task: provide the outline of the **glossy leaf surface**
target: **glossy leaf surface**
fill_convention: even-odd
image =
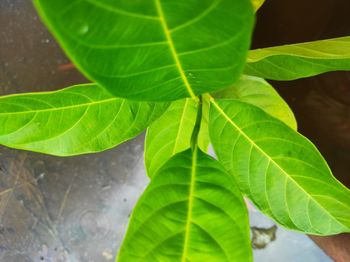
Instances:
[[[195,148],[194,151],[190,150],[177,154],[166,163],[154,177],[139,201],[132,214],[128,230],[119,254],[119,262],[145,261],[160,261],[164,262],[183,261],[209,261],[213,262],[232,261],[252,261],[247,211],[242,196],[234,182],[232,176],[228,175],[218,162]]]
[[[260,109],[249,104],[235,100],[212,100],[210,119],[210,134],[212,143],[220,161],[236,179],[241,189],[255,204],[261,210],[272,217],[279,223],[289,228],[313,234],[326,235],[344,232],[350,232],[350,191],[346,188],[333,177],[325,161],[315,147],[305,138],[291,129],[280,121],[270,116]]]
[[[176,0],[122,0],[118,1],[104,0],[35,0],[36,6],[44,21],[69,56],[87,77],[103,86],[116,96],[140,100],[174,100],[216,90],[233,83],[239,76],[243,68],[250,43],[254,17],[252,5],[250,0]]]
[[[55,92],[23,94],[0,97],[0,144],[13,148],[22,149],[60,156],[65,156],[102,151],[113,147],[139,134],[166,110],[168,103],[158,103],[134,102],[114,97],[104,89],[94,84],[78,85]]]
[[[289,106],[277,92],[268,82],[263,79],[255,77],[243,75],[237,82],[230,87],[221,91],[215,93],[215,97],[225,99],[238,99],[244,102],[249,103],[258,107],[262,109],[269,114],[277,118],[295,130],[297,129],[297,123],[293,113]]]
[[[308,77],[330,71],[346,70],[350,70],[350,37],[339,38],[287,45],[253,50],[249,52],[248,60],[245,69],[245,74],[261,77],[266,79],[281,80],[291,80]]]

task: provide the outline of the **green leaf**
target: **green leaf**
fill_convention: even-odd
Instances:
[[[280,80],[291,80],[308,77],[330,71],[346,70],[350,70],[350,36],[340,38],[295,44],[289,45],[279,46],[268,48],[253,50],[249,52],[247,64],[245,68],[245,74],[252,75],[267,79]]]
[[[207,152],[209,147],[210,142],[209,131],[209,119],[210,99],[210,95],[205,93],[202,97],[202,117],[200,126],[200,130],[198,136],[198,145],[200,149],[204,152]]]
[[[117,1],[103,0],[34,0],[35,4],[42,18],[68,55],[77,66],[87,77],[103,86],[116,96],[138,100],[160,101],[177,99],[196,95],[219,89],[233,83],[239,77],[244,66],[252,32],[254,20],[253,9],[250,0],[178,0],[174,1],[164,0],[121,0]]]
[[[268,82],[263,79],[251,76],[247,76],[243,75],[237,82],[230,87],[219,92],[215,93],[215,97],[219,98],[228,99],[238,99],[242,101],[256,106],[262,109],[269,114],[277,118],[295,130],[297,130],[297,123],[293,113],[286,102],[283,99]]]
[[[255,11],[259,11],[257,10],[262,6],[265,1],[266,0],[252,0],[252,3]]]
[[[22,149],[60,156],[76,155],[101,151],[111,148],[139,134],[166,110],[168,103],[156,103],[134,102],[114,97],[104,89],[94,84],[78,85],[55,92],[23,94],[0,97],[0,144],[13,148]]]
[[[127,233],[120,251],[118,261],[122,262],[143,261],[194,261],[208,261],[212,262],[233,261],[252,261],[247,211],[242,197],[231,176],[227,174],[218,162],[195,148],[194,152],[190,149],[175,156],[168,161],[153,178],[138,203],[132,214]]]
[[[255,204],[260,210],[273,218],[279,223],[288,228],[312,234],[327,235],[343,232],[350,232],[350,191],[334,178],[325,161],[312,143],[280,121],[270,116],[260,109],[252,105],[236,100],[220,100],[216,101],[212,99],[209,130],[212,144],[220,161],[235,178],[241,189]]]
[[[198,107],[196,102],[192,99],[188,98],[172,102],[167,111],[148,128],[145,143],[145,164],[148,176],[153,177],[160,167],[174,155],[189,148],[192,134],[196,120]]]

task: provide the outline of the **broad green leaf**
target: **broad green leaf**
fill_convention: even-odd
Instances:
[[[245,74],[261,77],[266,79],[281,80],[291,80],[308,77],[330,71],[346,70],[350,70],[350,36],[346,37],[310,42],[266,48],[253,50],[249,52],[248,59],[245,69]]]
[[[252,0],[252,3],[255,11],[256,11],[262,6],[265,1],[266,0]]]
[[[283,99],[268,82],[263,79],[251,76],[247,76],[243,75],[237,82],[230,87],[221,91],[215,93],[215,97],[225,99],[238,99],[242,101],[247,103],[252,104],[262,109],[269,114],[277,118],[295,130],[297,129],[297,123],[293,113],[286,102]]]
[[[172,102],[167,111],[148,128],[147,131],[145,143],[145,164],[148,176],[153,177],[160,167],[174,155],[189,148],[190,148],[191,137],[195,125],[198,107],[196,102],[192,99],[188,98]]]
[[[166,110],[168,103],[158,103],[134,102],[114,97],[103,88],[93,84],[75,86],[54,92],[23,94],[0,97],[0,144],[10,147],[61,156],[65,156],[102,151],[113,147],[139,134]]]
[[[241,189],[255,204],[258,208],[281,224],[288,228],[312,234],[327,235],[343,232],[350,232],[350,191],[334,178],[325,161],[312,143],[280,121],[270,116],[258,107],[236,100],[220,100],[216,101],[212,99],[209,130],[212,144],[220,161],[235,178]]]
[[[34,0],[35,4],[42,18],[68,55],[86,76],[106,88],[116,96],[139,100],[161,101],[168,100],[175,100],[208,92],[219,89],[233,83],[240,75],[245,63],[254,21],[253,9],[250,0],[241,0],[237,1],[227,0],[121,0],[117,1],[105,0]]]
[[[162,167],[152,180],[133,211],[126,236],[119,252],[118,262],[149,261],[159,261],[163,262],[186,261],[200,262],[205,261],[215,262],[230,261],[252,261],[247,211],[241,195],[231,176],[227,174],[218,162],[195,148],[194,152],[190,149],[174,156]]]

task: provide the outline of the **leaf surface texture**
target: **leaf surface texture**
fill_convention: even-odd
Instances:
[[[238,99],[242,101],[256,106],[262,109],[269,114],[277,118],[295,130],[297,129],[297,124],[296,120],[292,111],[288,105],[284,100],[277,92],[268,82],[261,78],[243,75],[238,81],[228,88],[221,91],[215,93],[215,98],[228,99]]]
[[[220,100],[216,101],[212,99],[210,118],[210,137],[216,153],[220,161],[235,178],[241,189],[255,204],[259,209],[273,218],[279,223],[289,228],[313,234],[326,235],[350,231],[350,191],[333,177],[325,161],[312,143],[280,121],[270,116],[260,109],[249,104],[235,100]]]
[[[172,100],[189,97],[218,89],[233,83],[238,77],[243,69],[249,47],[254,18],[253,9],[250,0],[241,0],[237,1],[227,0],[121,0],[117,1],[105,0],[35,0],[36,6],[44,21],[55,36],[68,55],[86,76],[107,89],[116,96],[137,100],[159,101]]]
[[[245,69],[245,73],[267,79],[278,80],[291,80],[308,77],[331,71],[350,70],[350,36],[345,37],[295,44],[252,50],[249,52],[248,59]]]
[[[198,107],[196,102],[191,99],[184,99],[172,102],[167,111],[148,128],[145,143],[145,164],[148,176],[151,177],[157,172],[159,168],[173,156],[178,153],[186,150],[190,148],[190,143],[192,134],[196,120]]]
[[[0,144],[10,147],[61,156],[69,156],[102,151],[113,147],[140,134],[144,130],[167,109],[169,103],[158,103],[136,102],[114,97],[101,87],[94,84],[87,84],[74,86],[55,92],[33,93],[5,96],[0,98]]]
[[[249,226],[246,208],[242,197],[231,176],[227,174],[218,162],[196,148],[192,151],[191,149],[176,155],[167,162],[152,179],[133,212],[127,233],[120,251],[118,261],[122,262],[143,261],[182,261],[209,261],[213,262],[234,261],[251,261],[251,249],[249,237]]]

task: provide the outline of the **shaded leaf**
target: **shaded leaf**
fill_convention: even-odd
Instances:
[[[338,38],[318,41],[295,44],[253,50],[249,52],[248,60],[245,69],[245,74],[261,77],[266,79],[281,80],[292,80],[311,76],[331,71],[346,70],[350,70],[350,37]]]
[[[70,58],[86,76],[106,88],[116,96],[140,100],[174,100],[216,90],[233,83],[239,76],[244,66],[252,32],[254,16],[250,0],[233,1],[229,0],[179,0],[175,1],[155,0],[123,0],[119,1],[95,0],[34,0],[36,6],[42,18]]]
[[[326,163],[313,144],[280,121],[270,116],[260,109],[249,104],[235,100],[212,100],[210,119],[210,135],[212,143],[220,161],[232,175],[236,178],[242,191],[252,200],[259,209],[273,218],[279,223],[288,228],[314,234],[324,235],[335,234],[342,232],[350,232],[350,191],[333,177]]]
[[[104,89],[94,84],[87,84],[73,86],[56,92],[36,93],[30,93],[0,97],[0,144],[13,148],[22,149],[60,156],[76,155],[101,151],[111,148],[138,135],[150,124],[164,112],[169,105],[165,103],[134,102],[114,97]]]
[[[218,162],[196,148],[178,154],[168,161],[153,178],[133,212],[127,233],[120,251],[118,261],[211,261],[252,261],[247,211],[241,195],[231,176],[227,174]]]
[[[263,79],[251,76],[247,76],[243,75],[237,82],[230,87],[219,92],[215,93],[215,97],[219,98],[228,99],[238,99],[244,102],[249,103],[258,107],[262,109],[269,114],[277,118],[295,130],[297,129],[297,124],[296,120],[292,111],[288,105],[284,100],[275,90],[268,82]]]

